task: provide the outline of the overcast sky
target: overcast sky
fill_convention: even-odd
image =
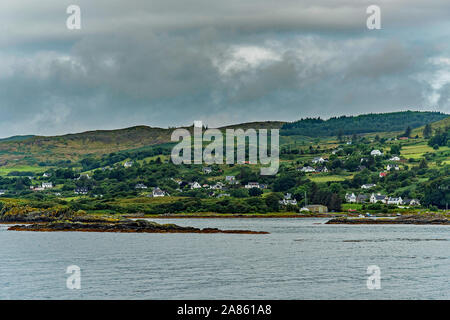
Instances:
[[[52,135],[96,129],[110,129],[138,125],[165,127],[191,124],[195,120],[201,120],[210,127],[243,122],[266,120],[294,120],[308,116],[328,117],[337,115],[404,110],[434,110],[450,113],[450,0],[397,0],[375,1],[353,0],[176,0],[1,0],[0,8],[0,137],[22,134]],[[66,26],[66,9],[71,3],[81,7],[81,30],[68,30]],[[381,30],[368,30],[366,26],[366,9],[371,3],[381,7]]]

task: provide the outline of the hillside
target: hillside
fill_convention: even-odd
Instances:
[[[450,127],[450,117],[445,118],[445,119],[431,123],[430,124],[433,130],[440,128],[440,129],[444,129]],[[412,131],[412,136],[414,136],[418,135],[419,137],[423,137],[423,131],[425,126],[422,126],[413,130]]]
[[[164,144],[170,142],[171,133],[175,128],[160,128],[145,126],[137,126],[128,128],[113,130],[100,130],[57,136],[16,136],[0,140],[0,166],[7,167],[22,165],[30,165],[35,166],[43,161],[48,165],[54,164],[60,161],[78,161],[89,155],[97,157],[115,152],[133,150]],[[450,116],[435,112],[413,112],[409,111],[383,114],[369,114],[352,117],[344,116],[327,120],[315,119],[305,119],[290,123],[286,123],[278,121],[254,122],[225,126],[219,129],[233,129],[240,128],[244,129],[252,128],[259,129],[263,128],[268,129],[281,128],[282,141],[294,139],[299,140],[295,136],[300,135],[308,137],[325,137],[329,135],[361,133],[404,131],[408,125],[414,128],[413,133],[420,135],[424,124],[434,122],[433,127],[445,127],[450,121]],[[186,129],[192,130],[192,126]]]
[[[439,112],[420,112],[407,111],[403,112],[399,112],[375,114],[368,114],[356,116],[347,116],[335,117],[325,120],[318,118],[308,118],[293,122],[284,124],[282,128],[281,134],[287,136],[291,135],[316,136],[336,136],[340,134],[345,135],[359,134],[381,132],[404,131],[408,126],[414,129],[425,125],[428,123],[439,121],[449,117],[450,116]]]
[[[19,163],[36,164],[40,162],[53,162],[70,160],[75,162],[87,155],[98,156],[115,152],[133,149],[138,149],[147,146],[162,144],[170,142],[171,133],[174,129],[159,128],[144,126],[137,126],[128,128],[115,130],[101,130],[58,136],[31,136],[18,138],[13,137],[0,140],[0,166]],[[283,122],[253,122],[227,126],[220,129],[239,128],[247,129],[252,128],[259,129],[264,128],[268,129],[279,128],[283,125]],[[192,127],[187,128],[192,130]]]
[[[13,141],[21,141],[34,137],[33,135],[19,135],[17,136],[13,136],[6,138],[0,139],[0,142]]]

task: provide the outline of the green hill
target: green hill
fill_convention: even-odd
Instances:
[[[60,136],[23,136],[21,139],[12,137],[0,141],[0,165],[24,163],[29,164],[36,164],[40,162],[53,162],[70,160],[75,162],[88,155],[98,156],[126,150],[134,150],[150,146],[164,144],[170,142],[171,135],[174,128],[167,129],[144,126],[136,126],[128,128],[113,130],[99,130],[73,134],[68,134]],[[280,128],[284,122],[272,122],[256,122],[227,126],[220,129],[237,128],[241,128],[245,129],[249,128],[264,129]],[[193,126],[186,129],[192,130]]]
[[[443,130],[446,128],[450,127],[450,117],[445,118],[445,119],[431,123],[430,124],[433,130],[437,129],[439,128]],[[412,131],[412,136],[418,135],[419,137],[423,137],[423,131],[425,126],[422,126],[413,130]]]
[[[318,118],[308,118],[293,122],[284,124],[281,131],[281,135],[290,136],[288,135],[318,136],[335,136],[340,134],[347,135],[368,133],[383,132],[404,131],[408,126],[414,129],[422,126],[428,123],[439,121],[449,117],[449,115],[438,112],[427,112],[405,111],[401,112],[374,114],[375,113],[356,116],[347,116],[335,117],[325,120]]]
[[[5,138],[0,139],[0,142],[13,141],[21,141],[34,137],[33,135],[19,135],[17,136],[13,136]]]
[[[113,130],[99,130],[59,136],[17,136],[4,139],[0,139],[0,166],[35,165],[41,162],[50,163],[56,163],[60,161],[79,161],[87,156],[98,157],[117,152],[144,149],[153,146],[169,143],[172,131],[176,128],[160,128],[145,126],[137,126],[128,128]],[[235,129],[239,128],[270,129],[281,128],[280,134],[285,136],[282,141],[293,135],[300,135],[310,137],[323,137],[336,135],[340,132],[344,134],[404,131],[407,126],[413,128],[414,133],[427,123],[436,122],[433,127],[446,125],[450,119],[448,115],[436,112],[416,112],[409,111],[403,112],[380,114],[371,114],[356,116],[344,116],[327,120],[317,119],[303,119],[299,121],[288,123],[277,121],[255,122],[226,126],[219,129]],[[192,130],[193,126],[186,129]]]

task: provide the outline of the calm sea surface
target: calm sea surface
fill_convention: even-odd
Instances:
[[[224,229],[247,229],[269,231],[268,235],[204,234],[132,234],[64,232],[28,232],[6,231],[7,225],[0,225],[0,299],[450,299],[450,226],[364,226],[324,225],[324,219],[151,219],[156,222],[203,227],[216,227]],[[66,267],[77,264],[81,269],[81,290],[66,289]],[[368,265],[377,265],[381,270],[381,290],[369,290],[366,286]]]

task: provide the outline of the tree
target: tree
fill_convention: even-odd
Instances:
[[[261,189],[257,188],[250,188],[248,191],[248,192],[251,197],[255,197],[259,196],[264,192]]]
[[[419,164],[419,169],[423,169],[428,168],[428,165],[426,159],[422,158]]]
[[[398,155],[400,154],[401,146],[400,144],[395,144],[391,146],[390,150],[391,154],[394,154]]]
[[[430,124],[426,124],[424,128],[423,133],[424,138],[428,138],[427,139],[431,137],[432,133],[432,128]]]
[[[343,133],[342,129],[339,129],[337,136],[339,142],[342,142],[343,140]]]
[[[265,202],[267,206],[270,210],[275,212],[279,211],[279,201],[281,200],[281,196],[279,194],[275,193],[271,193],[265,198]]]
[[[286,175],[278,178],[274,181],[273,188],[275,192],[277,192],[282,191],[280,192],[286,191],[295,186],[296,185],[296,181],[294,177]]]
[[[328,206],[330,210],[335,211],[341,211],[341,204],[342,202],[338,195],[335,193],[334,192],[331,196]]]
[[[232,197],[239,198],[244,198],[249,196],[249,193],[247,189],[239,188],[241,189],[235,189],[230,192],[230,194]]]
[[[411,133],[412,130],[410,126],[408,126],[405,131],[404,135],[402,136],[406,137],[410,137]]]

